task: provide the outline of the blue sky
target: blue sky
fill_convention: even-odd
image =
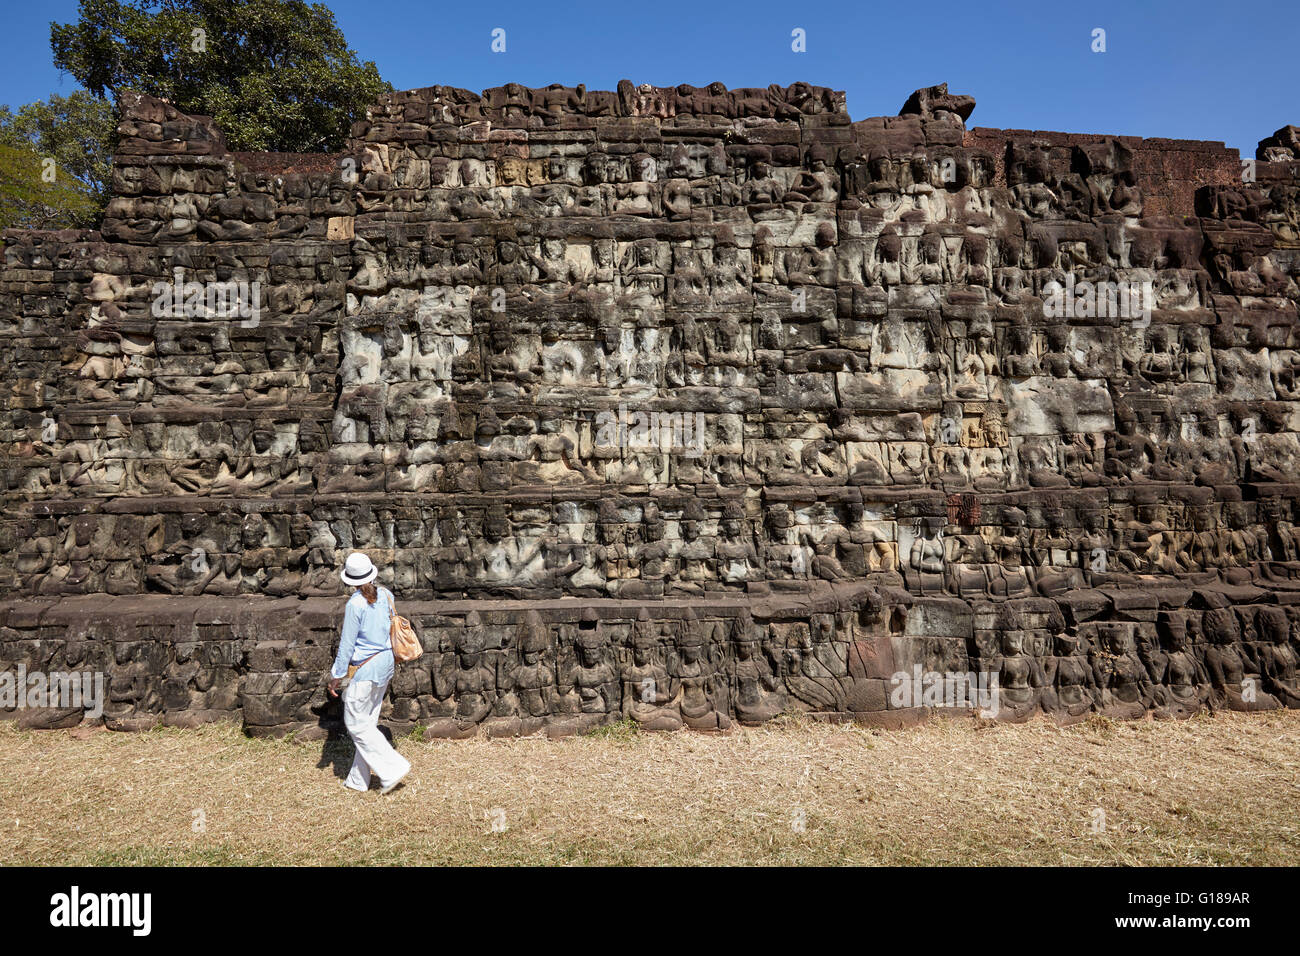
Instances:
[[[973,95],[978,104],[969,125],[1221,140],[1253,157],[1256,142],[1286,123],[1300,124],[1300,1],[1284,0],[1087,3],[879,3],[868,0],[840,3],[686,3],[609,0],[603,3],[519,2],[440,3],[435,0],[332,0],[328,3],[353,48],[399,90],[440,83],[477,90],[513,81],[536,87],[554,82],[612,90],[620,78],[660,85],[721,81],[730,87],[806,81],[845,90],[853,118],[896,114],[912,89],[947,81],[951,91]],[[0,34],[0,102],[14,106],[77,87],[51,66],[48,22],[76,20],[76,0],[5,1],[4,29]],[[491,30],[506,29],[506,53],[491,53]],[[791,52],[791,30],[806,30],[807,53]],[[1094,28],[1106,30],[1106,53],[1090,51]]]

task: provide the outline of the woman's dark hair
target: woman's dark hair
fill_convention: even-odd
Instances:
[[[374,604],[377,599],[378,593],[377,585],[373,581],[359,587],[360,591],[366,599],[369,604]]]

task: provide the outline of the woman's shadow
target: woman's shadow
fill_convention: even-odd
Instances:
[[[355,747],[343,721],[341,706],[337,700],[333,700],[318,715],[318,725],[326,731],[317,768],[322,769],[331,766],[334,776],[341,780],[346,780],[351,768],[355,753]],[[390,744],[394,744],[391,730],[381,724],[378,728]]]

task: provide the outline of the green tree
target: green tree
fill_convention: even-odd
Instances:
[[[165,98],[183,112],[214,117],[233,149],[253,151],[331,152],[342,148],[352,122],[382,93],[391,90],[371,61],[359,62],[326,6],[296,0],[143,0],[80,0],[78,23],[50,25],[54,63],[96,96],[134,90]]]
[[[102,211],[102,204],[82,183],[66,173],[61,175],[52,157],[42,155],[29,147],[15,147],[0,142],[0,229],[17,228],[44,229],[88,226],[94,223]]]
[[[0,146],[6,147],[5,162],[6,176],[0,180],[0,202],[5,202],[4,224],[43,228],[93,225],[108,199],[112,165],[112,149],[117,123],[116,112],[108,101],[80,90],[66,97],[56,96],[22,106],[16,113],[0,105]],[[36,173],[35,182],[21,177]]]

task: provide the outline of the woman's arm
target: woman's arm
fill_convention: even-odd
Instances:
[[[346,675],[352,656],[359,630],[360,618],[360,611],[350,600],[345,609],[345,615],[340,644],[330,676],[335,680],[340,680]]]

